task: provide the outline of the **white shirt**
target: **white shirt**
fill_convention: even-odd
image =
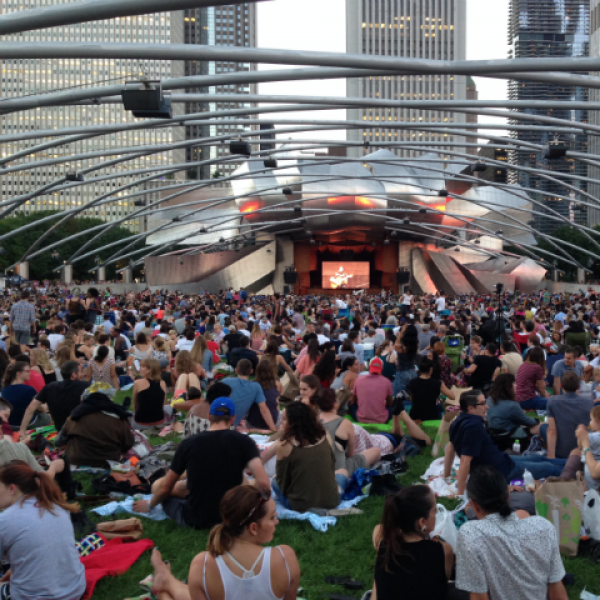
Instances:
[[[53,333],[48,335],[48,340],[50,343],[51,351],[56,352],[58,348],[58,344],[64,340],[64,335],[60,334]]]
[[[347,308],[347,304],[342,300],[340,299],[336,299],[335,302],[336,307],[339,309],[345,309]]]
[[[496,600],[539,600],[547,598],[547,584],[561,581],[565,574],[555,529],[551,522],[541,517],[536,516],[521,520],[513,513],[505,519],[498,514],[488,515],[484,519],[465,523],[459,531],[456,552],[456,588],[478,594],[489,593],[490,598]]]
[[[261,330],[264,331],[269,331],[271,327],[271,323],[269,321],[265,322],[264,322],[261,320],[259,324]]]
[[[179,339],[176,345],[177,350],[185,350],[189,351],[192,349],[195,340],[188,340],[185,338]]]
[[[243,330],[238,329],[238,333],[240,333],[248,337],[249,338],[251,338],[251,332],[246,329],[241,329]]]
[[[318,341],[320,345],[322,345],[331,340],[325,336],[321,334],[317,334]]]
[[[411,303],[413,299],[413,296],[406,294],[404,294],[402,298],[401,303],[404,306],[410,306]]]
[[[436,311],[439,312],[445,309],[446,301],[445,297],[440,297],[435,300]]]

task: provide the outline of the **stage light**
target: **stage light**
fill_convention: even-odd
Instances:
[[[411,223],[409,219],[405,219],[402,221],[403,225],[410,225]]]
[[[285,187],[282,189],[282,193],[285,195],[289,195],[288,196],[293,194],[292,189],[289,187]]]
[[[139,207],[146,206],[146,201],[144,200],[135,200],[133,204],[135,205],[133,206]]]
[[[133,117],[142,118],[172,118],[172,112],[171,99],[170,95],[163,96],[159,81],[153,82],[144,82],[145,89],[125,89],[121,91],[121,95],[124,109],[132,112]],[[151,83],[158,83],[158,87],[153,87],[149,85]]]
[[[277,168],[277,160],[273,159],[268,159],[264,160],[264,167],[267,168],[273,169]]]
[[[230,142],[230,155],[242,155],[248,157],[251,155],[251,147],[250,143],[239,138],[239,139]]]
[[[450,194],[449,193],[446,189],[441,189],[443,190],[439,190],[437,194],[440,197],[446,197]]]
[[[180,216],[176,216],[172,218],[172,222],[180,222],[182,221],[182,217]]]
[[[475,163],[470,165],[471,171],[472,173],[481,172],[485,172],[487,169],[486,165],[481,162],[482,161],[478,161]]]
[[[422,214],[427,214],[428,210],[424,208],[420,208],[422,209],[419,209],[419,213]]]
[[[300,206],[295,206],[293,209],[293,211],[296,213],[300,213],[301,215],[302,210]]]

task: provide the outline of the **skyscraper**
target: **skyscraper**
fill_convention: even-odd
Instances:
[[[346,0],[347,51],[351,53],[445,60],[464,60],[466,56],[466,0]],[[377,122],[390,121],[397,123],[465,123],[465,116],[459,113],[398,107],[391,108],[360,108],[348,110],[348,119],[365,121],[365,129],[349,130],[348,139],[353,141],[386,142],[404,142],[465,141],[449,134],[411,130],[390,130],[379,127]],[[346,94],[350,97],[396,100],[466,100],[466,78],[462,76],[440,75],[419,75],[415,76],[376,76],[359,79],[348,79]],[[412,152],[408,149],[389,148],[401,156],[413,156],[422,152]]]
[[[588,56],[590,27],[590,0],[511,0],[509,18],[510,57],[517,58],[548,57],[577,57]],[[549,181],[537,175],[510,169],[509,181],[540,191],[540,194],[529,193],[533,199],[543,201],[547,212],[551,209],[577,223],[587,224],[587,210],[570,201],[556,198],[556,194],[576,198],[575,193],[568,191],[565,187]],[[548,160],[541,153],[524,150],[509,152],[509,160],[511,164],[530,168],[547,169],[572,176],[567,182],[581,190],[587,191],[587,184],[576,177],[587,177],[587,167],[582,162],[567,158]],[[585,101],[589,98],[587,89],[577,87],[524,81],[510,81],[509,86],[509,96],[511,100],[528,100]],[[588,122],[588,112],[580,110],[526,109],[527,114],[548,115],[557,118],[580,122]],[[532,132],[521,131],[513,133],[513,138],[526,142],[544,145],[555,139],[550,130]],[[587,135],[562,135],[558,138],[572,150],[579,152],[587,152]],[[536,216],[534,220],[534,227],[542,233],[549,233],[562,223],[543,216]]]
[[[226,45],[252,47],[256,45],[256,9],[253,3],[209,7],[186,11],[184,19],[185,43],[194,44]],[[255,70],[255,64],[222,61],[210,62],[200,61],[185,61],[185,71],[187,75],[219,74]],[[223,124],[208,126],[191,125],[185,128],[186,139],[228,134],[234,134],[248,128],[243,126],[229,125],[225,121]],[[195,161],[212,159],[229,154],[228,145],[190,148],[187,152],[187,161]],[[246,94],[255,93],[255,84],[233,84],[214,86],[207,88],[189,88],[188,93],[225,93]],[[241,108],[252,104],[244,103],[212,102],[214,103],[186,103],[186,111],[190,113]],[[236,169],[235,163],[230,166],[225,163],[218,167],[208,166],[188,171],[188,178],[208,179],[218,171],[221,176],[228,175]]]
[[[590,0],[590,56],[595,57],[600,57],[600,0]],[[597,134],[588,136],[589,152],[596,155],[600,155],[600,138]],[[600,223],[600,209],[588,209],[588,225],[591,227]],[[588,188],[588,192],[600,202],[600,184],[589,183]],[[590,102],[600,102],[600,90],[596,89],[589,89]],[[596,126],[600,125],[600,114],[596,111],[590,111],[590,122]],[[591,166],[588,169],[590,178],[596,179],[600,179],[600,168]],[[600,72],[593,75],[599,76]]]
[[[136,80],[143,75],[152,80],[182,75],[183,62],[119,59],[32,59],[28,60],[2,60],[2,77],[0,93],[2,100],[77,87],[84,87]],[[3,36],[5,42],[101,42],[181,43],[183,39],[183,12],[167,12],[70,25]],[[128,131],[90,138],[45,150],[20,159],[15,164],[115,148],[114,155],[54,165],[36,169],[4,174],[1,179],[2,200],[31,191],[65,175],[67,171],[78,170],[116,157],[119,147],[168,143],[174,138],[171,128]],[[37,130],[134,122],[134,118],[118,104],[45,107],[2,115],[2,135],[8,135]],[[47,194],[28,201],[21,210],[27,213],[38,210],[64,210],[82,206],[97,197],[133,180],[130,176],[75,187],[71,190]],[[114,202],[89,209],[85,214],[108,221],[123,217],[132,212],[133,200],[119,200],[117,195]],[[173,152],[145,156],[109,167],[111,173],[173,163]],[[0,14],[66,3],[62,0],[5,0],[1,5]],[[3,144],[2,156],[7,157],[36,143],[31,141],[13,141]],[[132,220],[125,224],[136,230],[140,223]]]

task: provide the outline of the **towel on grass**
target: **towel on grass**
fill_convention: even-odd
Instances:
[[[102,516],[107,516],[115,514],[119,512],[126,512],[157,521],[165,520],[168,518],[162,507],[160,504],[155,507],[148,513],[140,513],[133,510],[134,497],[129,497],[121,501],[114,501],[102,506],[92,509],[92,511]],[[142,499],[149,500],[152,498],[152,494],[142,495]]]
[[[284,508],[276,499],[276,507],[278,519],[308,520],[316,531],[326,532],[329,526],[334,526],[337,522],[337,518],[332,516],[320,516],[314,513],[307,512],[303,513]],[[341,502],[335,509],[344,509],[352,507],[365,498],[367,496],[360,496],[351,500]]]
[[[121,575],[130,569],[143,553],[154,546],[154,542],[147,539],[125,544],[122,539],[116,538],[107,542],[103,547],[79,559],[85,568],[86,590],[83,599],[88,600],[92,597],[97,582],[104,577]]]

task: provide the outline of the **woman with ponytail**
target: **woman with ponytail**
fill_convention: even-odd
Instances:
[[[82,597],[86,587],[84,569],[76,549],[70,514],[79,510],[78,506],[66,503],[57,484],[44,473],[35,471],[23,461],[13,461],[0,469],[0,507],[3,511],[0,515],[0,550],[11,567],[0,584],[0,599],[7,600],[11,598],[36,600],[46,598],[57,600],[76,600]]]
[[[153,590],[160,600],[295,600],[300,576],[299,564],[293,549],[288,546],[262,547],[271,542],[278,522],[275,503],[268,493],[248,485],[240,485],[228,491],[222,499],[220,507],[223,522],[215,526],[210,533],[207,551],[196,556],[191,563],[187,585],[177,580],[171,573],[168,564],[164,562],[158,550],[153,551],[151,561],[155,570]]]
[[[377,600],[396,600],[401,589],[403,597],[413,600],[445,600],[449,598],[468,600],[468,594],[462,595],[452,588],[451,595],[448,583],[454,563],[454,554],[450,545],[445,542],[429,540],[429,534],[435,528],[436,514],[436,502],[434,494],[427,485],[414,485],[386,497],[381,524],[375,527],[373,534],[373,542],[377,551],[377,557],[375,571],[375,587]]]
[[[536,516],[531,517],[523,511],[514,512],[509,505],[509,490],[505,478],[498,470],[488,466],[480,466],[471,472],[466,488],[470,503],[478,520],[468,522],[459,530],[456,550],[457,558],[456,587],[471,593],[471,598],[509,598],[513,600],[529,600],[534,599],[565,600],[569,599],[562,581],[565,575],[554,525],[544,518]]]

